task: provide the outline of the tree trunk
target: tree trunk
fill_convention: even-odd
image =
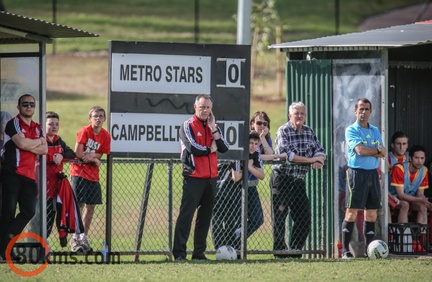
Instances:
[[[0,11],[6,11],[6,8],[3,2],[3,0],[0,0]]]
[[[276,76],[277,90],[279,98],[282,99],[283,97],[283,74],[284,70],[282,66],[282,58],[283,60],[281,49],[277,48],[276,51],[277,64],[276,69]],[[276,27],[276,44],[280,44],[281,42],[281,28],[278,24]]]

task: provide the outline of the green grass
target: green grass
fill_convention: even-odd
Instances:
[[[88,112],[91,107],[95,105],[99,105],[107,109],[107,101],[105,97],[81,97],[77,99],[72,98],[52,99],[48,98],[46,106],[47,110],[57,112],[60,116],[60,129],[59,134],[68,145],[73,149],[75,144],[76,134],[81,127],[89,124],[88,117]],[[264,110],[270,115],[271,121],[271,136],[275,136],[278,127],[287,121],[285,102],[271,103],[266,104],[265,107],[259,102],[251,104],[251,114],[259,110]],[[106,129],[108,124],[103,124]]]
[[[206,262],[195,261],[182,263],[166,262],[112,265],[48,265],[44,272],[36,277],[27,279],[21,278],[14,273],[4,264],[0,266],[2,281],[139,281],[267,281],[401,281],[430,281],[432,263],[431,259],[394,259],[376,260],[358,259],[350,261],[334,260],[268,260],[258,260],[227,262],[220,262],[216,261]],[[25,265],[20,267],[32,270],[34,266]]]
[[[124,263],[120,265],[49,265],[43,273],[34,278],[26,279],[32,281],[166,281],[174,279],[180,281],[231,281],[331,281],[412,281],[430,281],[432,259],[392,259],[372,261],[362,259],[346,261],[328,259],[300,260],[274,260],[268,255],[252,255],[248,261],[224,262],[203,262],[174,263],[165,261],[165,256],[141,256],[139,264]],[[58,7],[57,22],[63,24],[99,34],[99,38],[56,39],[56,52],[93,51],[106,51],[108,47],[108,40],[124,40],[174,42],[194,42],[194,28],[193,1],[177,0],[125,0],[121,1],[103,0],[63,0],[57,2]],[[334,1],[310,0],[279,0],[277,6],[284,27],[282,42],[329,35],[334,33]],[[48,97],[47,110],[54,110],[61,115],[61,127],[60,134],[70,147],[74,146],[76,132],[83,126],[88,124],[88,111],[92,106],[97,105],[107,108],[107,100],[106,93],[95,93],[90,91],[81,95],[69,94]],[[211,1],[200,1],[200,43],[236,43],[236,23],[233,18],[237,8],[237,1],[227,0]],[[395,0],[391,1],[375,0],[345,0],[341,2],[340,33],[354,32],[360,21],[367,16],[397,7],[424,2],[419,0]],[[41,0],[3,0],[8,11],[32,17],[51,21],[51,1]],[[251,103],[251,113],[261,109],[267,111],[272,121],[271,135],[275,136],[277,128],[286,121],[285,102],[270,103],[255,99]],[[261,75],[255,83],[265,85],[272,74],[271,70],[275,63],[274,50],[270,50],[259,62]],[[11,271],[6,264],[0,264],[0,281],[17,281],[24,280]],[[130,219],[131,207],[121,207],[121,215]],[[119,238],[118,244],[134,242],[132,237]],[[152,246],[159,244],[160,240],[151,239],[145,242]],[[136,227],[125,225],[123,230],[115,231],[120,234]],[[98,66],[94,72],[106,72],[106,66]],[[71,63],[66,67],[80,70],[78,66]],[[103,207],[97,210],[98,217],[105,212]],[[34,269],[35,265],[26,265],[21,268]],[[114,192],[119,195],[128,191],[118,190]],[[159,191],[155,195],[165,197],[164,193]],[[265,201],[267,195],[261,194],[261,198]],[[179,188],[174,196],[179,198]],[[142,194],[132,195],[140,199]],[[266,232],[265,238],[272,238]],[[143,182],[142,175],[138,181]],[[79,76],[79,70],[75,76]]]
[[[100,0],[86,1],[82,0],[70,1],[57,1],[57,23],[99,34],[100,38],[60,39],[56,41],[56,52],[108,50],[108,40],[158,41],[163,42],[194,42],[195,17],[194,12],[194,1],[188,0]],[[276,5],[283,29],[282,42],[330,35],[335,33],[335,14],[334,1],[308,0],[279,0]],[[200,43],[236,44],[236,22],[233,16],[237,13],[237,1],[230,0],[206,1],[200,1],[199,12]],[[423,0],[394,0],[390,1],[376,0],[345,0],[340,2],[340,33],[354,32],[360,21],[368,16],[397,7],[402,7],[417,3],[423,3]],[[11,12],[45,20],[52,21],[52,1],[40,0],[4,0],[7,10]],[[269,40],[274,43],[274,38]]]
[[[88,112],[92,106],[98,105],[106,109],[107,109],[107,99],[104,97],[89,98],[83,97],[77,100],[68,98],[68,99],[57,100],[55,99],[47,99],[46,107],[47,111],[54,111],[58,113],[60,117],[60,128],[59,135],[61,136],[68,146],[74,149],[76,137],[76,134],[79,130],[82,127],[90,124],[88,120]],[[107,124],[105,122],[104,127],[107,128]]]

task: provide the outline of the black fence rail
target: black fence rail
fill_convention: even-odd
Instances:
[[[173,231],[179,210],[182,193],[182,169],[180,160],[127,159],[112,159],[111,166],[104,162],[100,165],[100,177],[99,182],[102,188],[102,204],[96,206],[88,234],[88,239],[94,252],[101,252],[105,240],[108,244],[110,252],[120,256],[122,260],[137,261],[144,255],[157,255],[172,259]],[[287,249],[273,251],[274,232],[272,214],[282,207],[272,208],[272,193],[269,185],[273,162],[264,163],[265,179],[255,183],[246,183],[247,189],[243,188],[243,182],[220,186],[216,199],[211,229],[207,241],[207,253],[214,254],[220,245],[230,245],[248,255],[269,254],[301,254],[305,257],[321,257],[325,255],[325,217],[325,190],[327,186],[327,169],[315,170],[310,169],[305,180],[309,205],[307,209],[310,214],[300,215],[310,218],[310,228],[308,227],[309,219],[304,222],[299,221],[300,231],[308,233],[304,247],[300,250],[296,249],[289,249],[290,243],[288,238],[293,229],[292,215],[297,211],[289,210],[285,221]],[[48,240],[53,254],[62,254],[71,252],[69,242],[71,234],[67,236],[67,245],[59,239],[59,233],[54,222],[53,227]],[[242,214],[246,214],[249,207],[249,215],[242,217],[248,219],[248,237],[241,234]],[[230,170],[228,161],[220,161],[220,175]],[[193,251],[193,225],[188,243],[188,250]],[[253,202],[244,208],[246,191],[249,201],[252,197]],[[69,176],[69,163],[64,163],[64,173]],[[52,222],[54,211],[50,209],[46,216]],[[246,242],[242,250],[241,235]],[[56,205],[55,200],[47,200],[52,201],[51,205]]]

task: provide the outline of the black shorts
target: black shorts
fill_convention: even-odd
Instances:
[[[379,179],[378,171],[375,169],[369,170],[348,168],[347,173],[347,180],[346,207],[356,209],[381,209],[381,187]]]
[[[90,181],[81,177],[71,176],[72,187],[74,191],[77,198],[78,203],[83,204],[87,204],[91,205],[102,204],[102,196],[101,187],[99,182]]]

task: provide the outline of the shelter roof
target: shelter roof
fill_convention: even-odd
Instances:
[[[394,48],[432,43],[432,20],[405,25],[393,26],[391,27],[347,34],[330,36],[313,39],[289,42],[270,45],[269,48],[282,49],[288,52],[323,51],[346,51],[369,50],[378,50],[388,48]]]
[[[99,35],[82,30],[76,29],[71,27],[24,16],[7,12],[0,11],[0,44],[13,43],[25,43],[46,42],[50,42],[56,38],[92,37],[98,37]]]

